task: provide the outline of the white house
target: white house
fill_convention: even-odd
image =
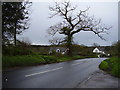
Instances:
[[[96,49],[93,49],[93,53],[100,53],[103,52],[98,49],[99,48],[94,48]]]
[[[105,54],[105,52],[101,49],[95,48],[94,50],[93,48],[93,53]]]
[[[102,49],[101,47],[101,49],[95,48],[94,50],[93,48],[93,53],[99,54],[98,55],[99,58],[101,55],[105,55],[105,53]]]
[[[51,47],[49,51],[50,55],[54,50],[56,53],[60,53],[64,55],[66,52],[67,54],[67,50],[69,49],[62,47]]]

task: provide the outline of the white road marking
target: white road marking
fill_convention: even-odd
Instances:
[[[81,64],[81,62],[79,63],[72,64],[73,66],[76,65]]]
[[[5,79],[7,83],[8,80],[9,79]]]
[[[52,71],[58,70],[64,68],[62,67],[58,67],[60,68],[56,68],[51,70],[47,70],[42,72],[30,74],[29,75],[25,75],[25,77],[29,77],[35,75],[46,73]]]

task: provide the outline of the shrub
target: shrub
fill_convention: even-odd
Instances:
[[[112,68],[112,69],[110,73],[115,76],[120,77],[120,68],[119,70],[120,65],[118,64],[116,65]]]
[[[5,67],[9,67],[22,66],[36,65],[40,64],[45,63],[45,61],[42,57],[38,56],[33,56],[35,55],[31,56],[33,55],[24,55],[22,56],[3,56],[2,59],[2,66]]]
[[[5,55],[13,56],[18,55],[27,55],[34,54],[31,49],[30,49],[26,46],[27,47],[23,46],[3,46],[2,50],[2,54]]]
[[[102,61],[100,65],[99,66],[101,69],[106,70],[109,68],[108,63],[106,61]]]
[[[106,70],[107,72],[114,76],[119,77],[120,77],[120,58],[118,57],[113,57],[111,58],[101,62],[100,66],[99,64],[100,69]]]
[[[57,62],[57,57],[53,56],[41,56],[45,61],[47,63],[52,63]]]
[[[116,57],[113,57],[107,60],[109,60],[109,67],[111,68],[111,72],[110,73],[115,76],[120,77],[120,58]]]

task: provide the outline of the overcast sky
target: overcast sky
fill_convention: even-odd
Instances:
[[[79,32],[78,34],[74,35],[74,41],[78,44],[83,44],[88,46],[93,44],[94,43],[98,43],[100,45],[110,45],[118,40],[118,3],[116,2],[74,2],[73,5],[77,4],[79,7],[79,8],[83,10],[90,6],[90,10],[88,12],[90,16],[94,15],[97,19],[102,19],[102,23],[108,26],[112,26],[112,29],[109,30],[109,35],[105,34],[104,37],[107,41],[102,40],[91,32]],[[55,4],[52,2],[33,2],[31,9],[30,19],[31,17],[30,24],[31,22],[29,29],[25,31],[22,35],[19,36],[19,38],[24,38],[22,37],[29,39],[33,45],[34,44],[46,45],[50,44],[49,41],[50,36],[47,34],[47,30],[50,26],[54,25],[62,20],[58,17],[50,18],[48,18],[50,13],[49,8],[47,7],[52,6]]]

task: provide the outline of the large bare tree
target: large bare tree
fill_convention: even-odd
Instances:
[[[101,34],[102,33],[107,33],[107,29],[108,30],[112,27],[106,26],[105,25],[101,23],[101,19],[97,20],[94,16],[90,17],[89,18],[87,11],[90,9],[88,8],[85,10],[78,10],[76,6],[72,6],[70,2],[66,2],[66,1],[64,2],[59,2],[61,3],[55,2],[55,6],[49,7],[49,9],[51,12],[50,18],[54,17],[55,16],[59,16],[63,18],[63,21],[58,24],[51,26],[48,30],[49,34],[54,36],[54,35],[58,33],[58,34],[62,34],[65,35],[64,41],[65,41],[68,48],[68,55],[71,56],[71,47],[73,39],[74,34],[76,34],[81,31],[90,31],[97,35],[97,36],[103,40],[105,40]]]

